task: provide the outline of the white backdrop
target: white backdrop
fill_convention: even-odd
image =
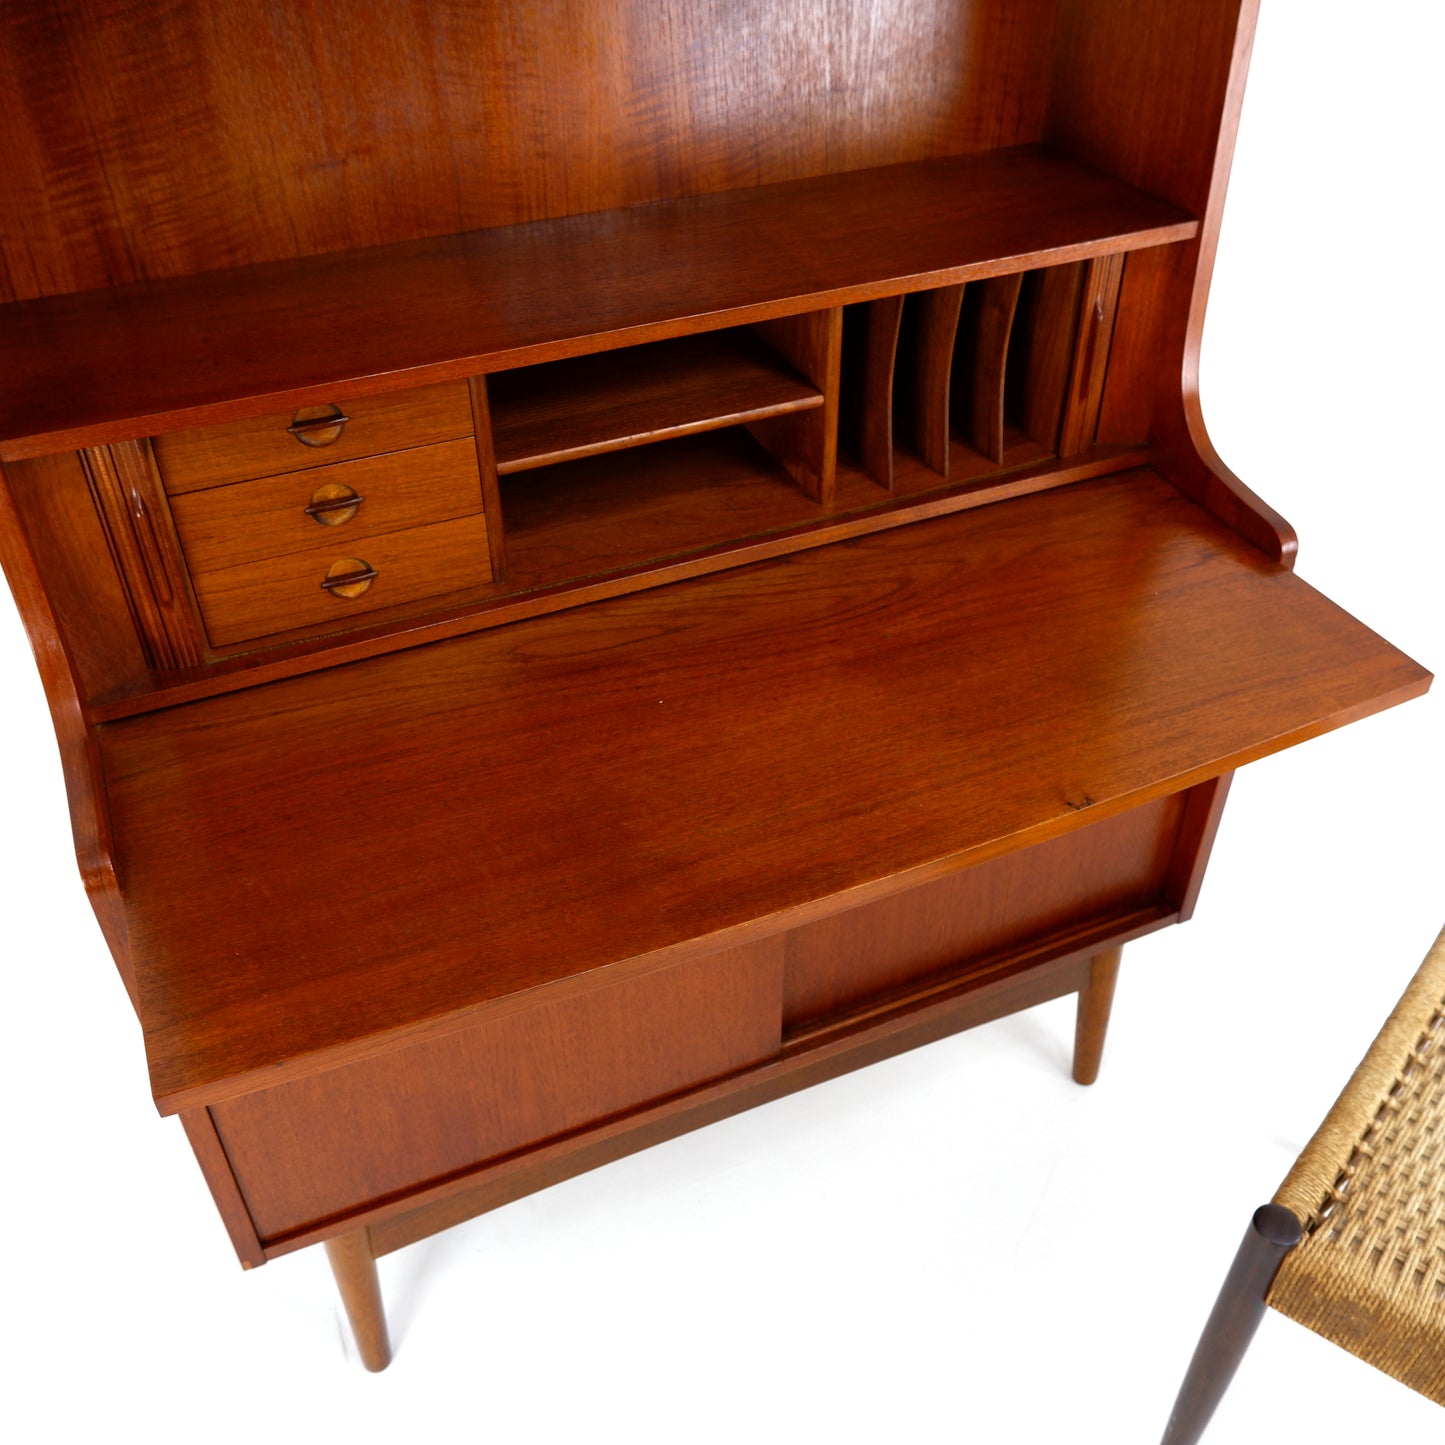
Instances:
[[[387,1375],[367,1377],[350,1355],[319,1250],[240,1272],[178,1126],[150,1108],[138,1031],[76,880],[55,750],[34,671],[9,601],[0,604],[0,908],[4,921],[5,1274],[0,1429],[25,1442],[110,1439],[129,1419],[156,1442],[428,1438],[433,1433],[499,1441],[1155,1441],[1196,1335],[1251,1209],[1268,1195],[1363,1050],[1445,917],[1445,699],[1438,693],[1246,769],[1237,778],[1196,920],[1129,949],[1101,1083],[1086,1092],[1066,1079],[1073,1006],[1067,1000],[933,1046],[596,1172],[382,1261],[399,1356]],[[1204,408],[1221,455],[1299,528],[1301,575],[1428,666],[1445,667],[1436,549],[1444,532],[1439,227],[1442,23],[1427,3],[1266,0],[1215,281],[1204,360]],[[1272,1314],[1214,1426],[1216,1444],[1438,1433],[1436,1407]]]

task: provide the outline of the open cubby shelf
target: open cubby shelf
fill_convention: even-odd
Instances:
[[[1119,271],[1109,257],[995,276],[877,300],[791,318],[495,373],[486,379],[501,507],[493,524],[505,530],[508,577],[500,590],[511,594],[634,569],[878,506],[891,493],[922,492],[1045,462],[1066,447],[1075,456],[1093,443],[1099,390],[1118,296]],[[639,447],[621,458],[598,455]]]
[[[501,491],[508,547],[508,587],[519,592],[651,563],[730,542],[739,542],[784,528],[805,526],[818,518],[819,507],[799,489],[784,469],[743,428],[731,428],[615,455],[599,456],[507,479]],[[878,491],[860,477],[848,495],[855,505]]]
[[[623,366],[614,353],[595,354],[499,373],[488,379],[496,469],[500,475],[824,405],[824,395],[746,328],[731,329],[663,341],[629,349]]]
[[[603,455],[538,471],[504,482],[501,493],[507,528],[508,576],[497,596],[516,595],[609,574],[645,571],[688,556],[815,528],[822,522],[845,528],[851,519],[891,504],[889,495],[852,458],[839,458],[834,505],[825,518],[785,471],[743,428],[730,428],[621,454]],[[903,448],[896,455],[894,497],[967,490],[968,484],[1031,468],[1050,460],[1050,453],[1015,427],[1008,427],[1002,467],[954,437],[950,482]]]

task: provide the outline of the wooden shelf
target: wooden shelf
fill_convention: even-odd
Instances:
[[[501,628],[101,726],[99,733],[154,1093],[166,1111],[210,1102],[507,1008],[548,982],[582,987],[783,927],[844,890],[858,903],[1121,812],[1425,691],[1428,674],[1287,571],[1273,564],[1152,472],[1138,471],[867,536]]]
[[[509,553],[507,588],[517,593],[647,565],[817,522],[821,510],[765,450],[740,429],[674,441],[621,456],[602,456],[525,475],[502,487]],[[887,499],[880,489],[858,474],[841,472],[837,510],[850,510]]]
[[[591,355],[494,374],[488,380],[497,471],[503,475],[823,405],[823,395],[750,331],[736,328],[630,348],[623,367],[610,353]]]
[[[643,572],[668,561],[826,524],[846,525],[846,519],[888,504],[891,497],[850,458],[840,460],[835,505],[826,515],[799,489],[784,469],[740,428],[687,438],[623,455],[601,456],[527,475],[502,487],[510,562],[504,595],[517,595],[600,576]],[[938,491],[945,485],[938,473],[905,450],[895,452],[895,498]],[[955,437],[951,444],[953,483],[1000,480],[1000,466]],[[1007,429],[1004,467],[1016,470],[1046,463],[1049,454],[1015,428]]]
[[[345,396],[356,397],[1097,255],[1189,239],[1199,227],[1187,212],[1088,167],[1032,146],[844,173],[628,208],[0,306],[0,461],[133,438]]]

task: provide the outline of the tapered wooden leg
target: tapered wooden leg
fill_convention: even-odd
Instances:
[[[326,1250],[363,1364],[370,1372],[386,1369],[392,1357],[377,1270],[367,1229],[363,1229],[324,1241]]]
[[[1301,1224],[1289,1209],[1273,1203],[1261,1206],[1254,1215],[1200,1339],[1162,1439],[1162,1445],[1196,1445],[1232,1379],[1264,1315],[1267,1294],[1285,1256],[1301,1241]]]
[[[1073,1079],[1082,1086],[1095,1083],[1099,1071],[1123,949],[1116,947],[1093,956],[1090,962],[1088,983],[1078,996],[1073,1071]]]

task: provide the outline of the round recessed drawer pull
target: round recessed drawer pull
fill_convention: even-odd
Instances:
[[[301,444],[311,447],[327,446],[338,440],[350,419],[334,405],[307,406],[298,410],[286,430]]]
[[[331,482],[324,484],[316,489],[304,511],[318,523],[327,526],[339,526],[351,520],[366,499],[344,484]]]
[[[332,563],[320,585],[334,596],[349,599],[360,597],[368,591],[380,573],[362,559],[346,558]]]

